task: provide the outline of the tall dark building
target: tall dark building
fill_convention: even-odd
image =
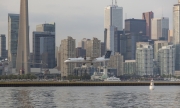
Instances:
[[[116,52],[118,52],[125,57],[126,53],[126,44],[127,38],[124,34],[124,31],[115,31],[114,41],[115,51]]]
[[[76,57],[85,57],[86,55],[86,50],[81,47],[77,47],[76,50]]]
[[[146,36],[149,36],[151,40],[151,19],[154,18],[154,14],[151,10],[151,12],[146,12],[142,14],[142,19],[146,20]]]
[[[127,33],[125,35],[127,40],[126,41],[126,49],[125,58],[124,56],[125,60],[135,60],[136,48],[136,42],[148,42],[148,37],[147,36],[143,36],[142,34]]]
[[[55,32],[33,32],[33,67],[38,68],[44,67],[45,68],[54,68],[55,66]]]
[[[0,57],[3,59],[7,58],[6,44],[6,36],[4,34],[0,34]]]
[[[103,42],[101,42],[101,56],[105,55],[105,43]]]
[[[133,19],[135,18],[131,19],[126,19],[125,22],[125,32],[128,33],[132,33],[136,34],[141,33],[142,35],[146,35],[146,20],[138,19]]]

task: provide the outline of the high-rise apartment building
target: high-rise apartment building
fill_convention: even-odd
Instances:
[[[180,21],[180,0],[179,0],[177,5],[176,3],[173,8],[173,41],[174,39],[173,44],[175,45],[176,51],[176,56],[175,61],[176,59],[175,66],[175,70],[180,70],[180,23],[179,25]]]
[[[139,34],[146,35],[146,20],[140,19],[136,19],[132,18],[134,19],[126,19],[125,22],[125,31],[126,33],[130,33]]]
[[[158,55],[158,69],[161,75],[174,75],[175,69],[175,47],[174,49],[173,45],[168,45],[170,46],[163,46],[160,50],[159,48]]]
[[[76,44],[75,39],[71,38],[73,37],[68,36],[68,38],[63,40],[61,40],[60,51],[61,55],[60,53],[61,58],[60,56],[61,60],[60,67],[61,71],[60,69],[61,73],[61,77],[64,78],[68,76],[68,75],[72,75],[73,74],[73,70],[75,67],[75,63],[64,63],[66,62],[63,62],[69,58],[75,58],[76,56],[76,52],[75,47],[76,49]]]
[[[117,69],[117,76],[120,76],[124,74],[123,72],[124,66],[123,68],[124,64],[123,65],[124,61],[124,58],[121,54],[116,52],[115,55],[111,55],[110,60],[108,62],[108,67],[111,68]]]
[[[30,66],[29,61],[30,57],[29,42],[29,25],[28,8],[28,0],[21,0],[20,10],[19,25],[18,43],[17,51],[16,66],[16,71],[21,74],[26,74],[30,73]]]
[[[86,43],[86,56],[89,57],[100,57],[101,55],[101,42],[102,41],[98,40],[98,38],[93,37],[93,39],[92,40],[88,40]]]
[[[0,34],[0,56],[3,60],[4,59],[8,56],[5,55],[7,54],[6,51],[6,38],[5,34]]]
[[[158,58],[158,53],[159,49],[160,49],[164,46],[168,46],[168,42],[166,41],[154,41],[154,58],[156,62]]]
[[[165,39],[163,40],[168,40],[168,36],[169,26],[169,18],[162,17],[161,19],[157,19],[155,18],[151,19],[151,39],[158,40],[161,38]]]
[[[154,18],[154,14],[151,10],[151,12],[146,12],[142,14],[142,19],[146,20],[146,36],[149,36],[151,40],[151,19]]]
[[[45,68],[54,68],[55,66],[55,32],[33,32],[33,66],[36,68],[44,67]]]
[[[17,49],[18,39],[19,22],[19,14],[8,14],[8,61],[10,61],[10,64],[13,69],[14,67],[15,69],[16,65]]]
[[[124,74],[127,75],[135,75],[136,73],[136,60],[125,60],[124,65]]]
[[[105,50],[110,50],[112,51],[112,55],[113,55],[115,51],[114,46],[114,40],[115,30],[122,31],[123,29],[123,9],[122,7],[118,7],[117,3],[117,1],[115,5],[113,4],[109,6],[106,7],[104,11],[104,23],[105,33],[104,31],[105,35],[104,33],[105,37]]]
[[[41,24],[36,26],[36,31],[42,32],[47,31],[51,32],[55,32],[55,22],[51,23],[49,23]]]
[[[137,74],[141,76],[146,75],[153,75],[153,49],[151,45],[144,45],[143,47],[139,48],[136,49],[136,64]]]

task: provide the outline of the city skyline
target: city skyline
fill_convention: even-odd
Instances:
[[[35,31],[36,25],[44,23],[55,22],[56,24],[56,46],[60,46],[60,41],[68,36],[71,36],[76,39],[77,43],[83,38],[89,38],[96,37],[101,40],[103,41],[104,21],[104,8],[109,5],[111,5],[111,0],[98,1],[94,1],[86,0],[88,1],[78,0],[70,2],[68,1],[64,1],[54,0],[54,2],[42,0],[38,0],[38,2],[34,0],[29,1],[29,12],[30,16],[29,20],[30,30],[30,48],[32,53],[32,31]],[[128,1],[122,0],[118,0],[118,6],[123,7],[124,14],[123,23],[124,23],[125,18],[129,18],[142,19],[142,13],[144,12],[153,11],[154,13],[154,18],[159,18],[163,16],[165,17],[169,17],[170,25],[170,29],[172,29],[172,21],[173,5],[177,3],[178,0],[160,0],[156,1],[156,0],[147,1],[141,0],[137,0],[132,6],[131,4],[132,0]],[[21,3],[17,3],[21,0],[14,0],[9,4],[9,0],[0,0],[0,8],[1,6],[0,15],[1,13],[0,20],[0,33],[8,35],[7,34],[8,23],[7,19],[8,13],[14,13],[19,14],[19,4]],[[48,8],[46,7],[52,7],[50,8],[46,9]],[[144,4],[148,4],[149,5],[144,5]],[[43,6],[42,4],[43,1]]]

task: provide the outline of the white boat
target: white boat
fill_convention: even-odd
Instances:
[[[150,83],[149,89],[152,90],[154,90],[155,86],[154,88],[154,83],[153,78]]]
[[[104,80],[105,81],[114,81],[112,82],[117,81],[121,81],[120,78],[117,78],[113,76],[114,77],[110,77]]]

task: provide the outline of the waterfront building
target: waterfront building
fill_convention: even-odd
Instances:
[[[16,62],[17,52],[18,38],[19,22],[19,14],[8,14],[8,61],[10,61],[11,67],[14,68],[16,67]]]
[[[29,26],[28,9],[28,0],[21,0],[20,3],[21,3],[20,8],[19,26],[18,43],[17,50],[16,67],[16,72],[19,73],[26,74],[30,73],[30,66],[29,61],[30,57],[28,56],[30,56],[29,43]]]
[[[168,42],[166,41],[154,41],[154,60],[157,61],[158,57],[158,53],[159,49],[163,47],[164,46],[168,46]]]
[[[136,73],[136,60],[125,60],[124,65],[124,75],[135,75]]]
[[[141,33],[142,35],[146,35],[146,20],[140,19],[136,19],[132,18],[134,19],[126,19],[125,22],[125,32],[128,33],[132,33],[136,34]]]
[[[155,18],[151,19],[151,36],[152,34],[151,39],[158,40],[162,38],[165,40],[168,40],[168,36],[169,26],[169,18],[163,17],[161,18]]]
[[[158,68],[159,68],[158,70],[160,71],[160,75],[174,75],[175,69],[175,47],[174,49],[173,45],[168,45],[170,46],[163,46],[160,50],[159,48],[158,55]]]
[[[115,51],[114,46],[114,42],[115,30],[120,31],[124,30],[123,29],[123,8],[118,6],[116,1],[116,4],[112,4],[112,5],[106,7],[104,11],[104,27],[105,29],[104,33],[105,39],[104,37],[105,46],[105,50],[110,50],[112,51],[112,55],[114,55]]]
[[[7,58],[6,47],[6,38],[5,34],[0,34],[0,55],[1,59],[3,59]]]
[[[111,55],[110,59],[107,63],[108,65],[106,66],[110,69],[117,69],[117,76],[120,76],[124,74],[123,71],[124,67],[123,69],[124,63],[123,65],[124,59],[124,58],[121,54],[116,52],[115,55]]]
[[[153,75],[153,47],[150,45],[143,45],[143,47],[139,48],[136,49],[136,64],[137,74],[141,76],[148,75]]]
[[[75,63],[65,63],[64,61],[68,59],[69,58],[75,58],[76,56],[76,52],[75,47],[76,49],[76,44],[75,39],[71,38],[73,37],[68,36],[67,39],[65,39],[61,40],[60,51],[60,61],[61,59],[60,63],[61,77],[64,78],[68,77],[68,76],[73,74],[73,70],[75,67]]]
[[[180,69],[180,26],[179,21],[180,23],[180,0],[179,0],[177,5],[176,3],[173,8],[173,44],[175,45],[176,51],[176,56],[175,61],[176,59],[175,66],[175,70],[179,71]]]
[[[54,68],[56,66],[55,59],[55,32],[47,32],[49,31],[43,32],[39,32],[35,31],[37,32],[33,32],[33,67],[38,68],[42,67],[47,68]]]
[[[142,14],[142,19],[146,20],[146,36],[149,36],[151,40],[151,19],[154,18],[154,14],[151,10],[151,12],[146,12]]]

